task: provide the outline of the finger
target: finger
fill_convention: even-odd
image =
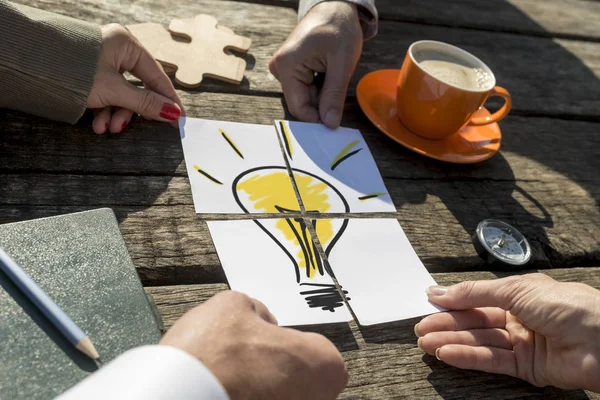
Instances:
[[[457,344],[469,346],[486,346],[511,350],[513,349],[509,334],[505,329],[481,329],[452,332],[451,331],[430,333],[418,339],[418,347],[430,355],[434,355],[437,349],[450,344]]]
[[[355,66],[349,63],[345,56],[337,56],[328,61],[327,70],[322,90],[320,94],[319,109],[320,119],[331,129],[337,128],[340,124],[343,112],[347,89],[354,67]]]
[[[300,120],[314,123],[319,122],[319,116],[317,108],[312,105],[309,90],[309,86],[293,78],[291,78],[282,82],[282,90],[283,88],[285,98],[291,114]]]
[[[123,132],[126,127],[129,123],[131,119],[133,114],[131,111],[124,108],[118,108],[113,114],[111,118],[110,127],[110,131],[113,133],[118,133]]]
[[[108,100],[113,105],[131,110],[146,117],[156,120],[167,122],[177,121],[181,115],[181,109],[177,103],[166,97],[149,89],[139,88],[129,83],[123,78],[120,83],[116,85],[112,95]]]
[[[263,303],[255,299],[251,299],[254,305],[254,308],[258,316],[260,317],[267,322],[272,323],[270,324],[278,325],[278,322],[276,318],[268,309]]]
[[[319,100],[319,89],[316,85],[312,84],[309,87],[309,92],[310,104],[316,109],[318,108]]]
[[[140,48],[139,57],[129,72],[133,75],[140,79],[146,88],[167,97],[177,103],[181,106],[181,102],[171,81],[161,66],[143,46],[138,42]]]
[[[539,281],[525,276],[513,276],[495,280],[475,281],[467,281],[448,287],[434,286],[427,289],[427,294],[432,302],[448,309],[460,310],[479,307],[499,307],[505,310],[510,310],[515,303],[525,294],[531,291]]]
[[[111,107],[103,107],[105,108],[94,110],[94,118],[92,122],[92,127],[93,131],[97,134],[102,134],[106,132],[109,126],[111,119]]]
[[[506,325],[506,311],[499,308],[489,307],[491,308],[480,308],[461,311],[456,311],[440,313],[427,316],[415,326],[415,333],[419,336],[423,336],[432,332],[445,331],[459,331],[473,329],[496,328],[504,328]]]
[[[289,109],[290,113],[300,120],[308,122],[319,122],[319,116],[318,111],[311,101],[311,96],[310,87],[314,79],[314,72],[308,68],[303,66],[299,67],[292,67],[284,65],[276,76],[280,80],[285,99]],[[274,61],[271,69],[276,73],[279,71],[281,62]]]
[[[517,370],[515,354],[512,350],[501,349],[490,347],[474,347],[463,345],[450,344],[439,348],[436,352],[436,357],[440,360],[452,366],[463,369],[477,370],[485,372],[503,374],[515,377],[517,376]]]

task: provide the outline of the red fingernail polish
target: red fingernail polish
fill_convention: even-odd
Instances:
[[[127,125],[127,122],[123,122],[122,126],[121,127],[121,131],[123,131]]]
[[[181,111],[179,108],[174,105],[168,103],[164,103],[163,107],[161,109],[160,116],[165,119],[173,121],[177,120],[180,116],[181,115]]]

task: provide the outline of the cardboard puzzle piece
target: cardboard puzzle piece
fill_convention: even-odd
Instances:
[[[192,88],[199,86],[204,76],[239,84],[242,80],[246,65],[245,60],[227,53],[230,49],[245,53],[250,49],[251,39],[234,34],[231,29],[217,25],[217,20],[213,17],[202,13],[192,18],[171,20],[168,32],[162,25],[155,23],[148,23],[128,25],[127,28],[142,44],[165,69],[169,74],[175,71],[175,78],[178,84],[185,87]],[[188,42],[177,40],[178,37],[190,41]]]

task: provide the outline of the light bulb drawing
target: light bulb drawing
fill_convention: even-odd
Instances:
[[[193,170],[211,183],[209,193],[217,193],[233,208],[237,207],[247,214],[280,214],[280,218],[251,219],[284,253],[290,264],[281,268],[289,268],[291,288],[297,283],[299,294],[309,308],[332,312],[345,307],[345,302],[350,300],[349,294],[334,283],[335,276],[328,268],[316,246],[309,228],[313,226],[317,241],[323,246],[324,258],[328,257],[348,227],[349,220],[341,216],[337,218],[320,218],[324,213],[349,214],[351,205],[385,196],[386,192],[347,191],[348,195],[358,197],[346,198],[336,185],[345,190],[342,186],[347,184],[337,179],[334,174],[357,170],[361,165],[360,157],[366,153],[361,140],[350,139],[330,148],[323,159],[324,163],[315,166],[314,173],[289,165],[273,165],[278,163],[270,154],[264,158],[272,161],[261,161],[260,153],[253,152],[247,135],[242,142],[247,146],[238,146],[242,132],[235,132],[231,135],[217,126],[209,131],[203,131],[203,135],[211,138],[206,143],[212,143],[219,158],[208,157],[208,162],[193,164]],[[291,142],[291,133],[286,126],[280,125],[283,133],[280,143],[283,149],[280,163],[284,164],[284,159],[292,160],[294,155],[301,155],[305,148]],[[260,260],[256,265],[247,266],[261,274]],[[221,158],[223,158],[223,169],[219,169]],[[265,254],[258,253],[257,257],[269,257]],[[299,200],[304,206],[304,212],[300,209]],[[259,277],[265,281],[269,275]],[[217,134],[222,141],[215,141]]]
[[[330,283],[317,283],[319,276],[332,275],[326,269],[298,206],[297,198],[286,167],[274,166],[266,166],[251,169],[243,172],[235,178],[232,184],[232,193],[237,203],[246,214],[256,210],[271,213],[289,214],[293,213],[297,215],[278,219],[274,226],[268,226],[257,220],[252,221],[272,239],[291,261],[297,282],[301,288],[300,295],[304,296],[308,306],[334,312],[336,308],[344,306],[344,302],[335,285]],[[301,198],[307,199],[312,208],[305,210],[309,216],[329,212],[333,206],[342,207],[343,212],[349,212],[349,205],[339,190],[322,178],[306,171],[291,169]],[[311,222],[321,243],[328,243],[324,253],[329,254],[346,229],[349,220],[344,220],[339,228],[335,230],[332,220],[311,218]],[[296,255],[291,253],[281,239],[297,249]]]

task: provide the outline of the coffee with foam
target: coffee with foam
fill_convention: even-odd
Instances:
[[[422,69],[432,76],[447,84],[466,90],[473,91],[480,91],[489,90],[494,84],[494,77],[484,69],[479,66],[473,65],[466,61],[452,55],[435,50],[424,49],[415,51],[413,54],[415,60]]]

